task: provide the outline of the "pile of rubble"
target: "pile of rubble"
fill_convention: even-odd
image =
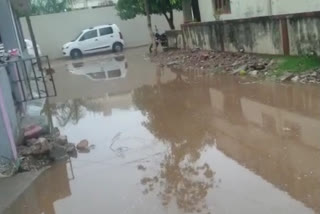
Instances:
[[[195,49],[196,50],[186,50],[166,52],[160,54],[153,58],[154,61],[157,61],[168,66],[172,66],[176,68],[180,68],[186,71],[200,71],[223,72],[228,72],[233,74],[237,74],[244,70],[247,72],[257,71],[257,73],[263,73],[267,71],[271,68],[273,64],[273,60],[266,57],[265,58],[250,54],[236,53],[218,52]]]
[[[54,134],[37,136],[32,136],[32,138],[27,137],[23,142],[23,144],[18,146],[18,152],[19,158],[21,162],[20,163],[19,171],[24,171],[37,170],[45,166],[47,166],[51,163],[55,161],[63,160],[67,160],[70,156],[73,157],[77,157],[77,152],[75,144],[69,143],[67,137],[59,134],[60,133],[56,127]]]
[[[19,167],[17,163],[16,162],[11,160],[4,157],[0,157],[0,178],[3,178],[10,177],[15,174]]]
[[[320,69],[316,68],[318,69],[315,69],[305,72],[301,74],[296,74],[298,75],[291,74],[290,79],[291,81],[295,82],[299,82],[304,84],[307,83],[315,83],[320,84]]]
[[[23,144],[18,146],[19,165],[17,171],[28,171],[41,169],[43,167],[47,166],[56,161],[66,160],[72,157],[76,158],[78,156],[78,152],[81,153],[87,153],[94,148],[94,145],[89,145],[89,143],[86,139],[81,141],[76,145],[73,143],[68,142],[67,136],[61,135],[58,128],[54,128],[50,135],[41,127],[37,125],[33,125],[35,126],[30,126],[24,130],[24,139]]]
[[[277,60],[270,57],[261,56],[252,54],[240,53],[219,52],[196,49],[192,50],[180,50],[160,53],[151,60],[159,63],[162,65],[166,65],[173,68],[182,70],[186,72],[221,73],[225,73],[235,75],[248,75],[259,78],[275,77],[274,72],[277,67]],[[299,75],[296,75],[292,73],[285,73],[278,78],[279,80],[284,81],[290,80],[295,82],[308,83],[320,83],[320,69],[317,68]]]

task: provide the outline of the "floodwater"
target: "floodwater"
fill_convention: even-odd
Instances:
[[[101,55],[70,62],[58,62],[55,77],[58,92],[58,96],[49,101],[50,111],[46,110],[52,117],[52,123],[68,136],[70,142],[78,142],[84,138],[96,146],[88,153],[79,153],[77,158],[73,158],[66,163],[57,164],[40,176],[34,183],[12,206],[6,213],[43,214],[99,214],[103,213],[124,214],[176,214],[189,213],[212,214],[307,214],[320,213],[320,98],[319,87],[262,82],[227,76],[209,76],[199,73],[186,74],[150,63],[144,56],[145,48],[127,50],[124,57],[111,55]]]

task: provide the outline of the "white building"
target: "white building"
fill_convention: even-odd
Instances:
[[[80,9],[89,8],[107,6],[111,6],[115,4],[115,1],[111,0],[71,0],[70,3],[71,8],[74,9]]]
[[[238,19],[262,16],[279,15],[285,14],[300,13],[307,12],[320,11],[320,0],[199,0],[199,4],[202,22],[213,21],[218,19],[223,20],[234,19]]]

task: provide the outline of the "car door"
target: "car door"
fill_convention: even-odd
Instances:
[[[111,27],[104,27],[99,29],[99,41],[101,50],[110,50],[112,48],[114,36],[113,28]]]
[[[80,48],[83,53],[94,53],[99,51],[99,44],[98,33],[96,29],[94,30],[92,30],[88,31],[82,35],[80,39],[79,38],[79,43],[78,43]]]

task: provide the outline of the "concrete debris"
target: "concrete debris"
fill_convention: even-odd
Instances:
[[[78,154],[78,152],[77,152],[75,144],[71,143],[68,143],[66,146],[66,150],[69,156],[75,158],[77,158]]]
[[[30,150],[31,148],[31,154],[34,155],[40,155],[48,153],[52,148],[52,147],[51,143],[50,145],[47,139],[42,137],[40,138],[32,145],[31,144]]]
[[[77,149],[82,151],[89,150],[91,150],[89,148],[89,144],[88,140],[81,140],[77,145],[76,147]]]
[[[201,50],[200,48],[195,48],[190,51],[193,53],[197,52]]]
[[[200,73],[204,75],[208,74],[223,73],[243,76],[247,74],[260,78],[266,78],[275,80],[279,79],[282,81],[290,80],[294,82],[307,83],[313,83],[320,84],[320,68],[312,69],[302,74],[296,74],[289,72],[289,71],[279,78],[275,74],[278,66],[277,59],[273,59],[270,57],[265,57],[252,54],[242,53],[237,53],[217,52],[205,50],[202,50],[198,49],[170,51],[165,53],[161,53],[151,59],[152,61],[157,62],[162,65],[170,66],[171,69],[182,70],[187,73],[189,72]]]
[[[57,137],[56,136],[56,141],[55,142],[60,145],[64,146],[68,144],[68,141],[67,136],[61,135]]]
[[[233,75],[239,74],[242,70],[243,71],[247,70],[248,66],[247,65],[243,65],[241,66],[232,72]]]
[[[251,67],[256,70],[262,70],[266,68],[265,64],[263,63],[257,63],[252,66]]]
[[[31,146],[26,146],[22,145],[17,148],[18,150],[19,155],[22,156],[27,156],[32,154]]]
[[[52,134],[54,137],[59,137],[60,135],[60,131],[56,126],[54,129],[53,127]]]
[[[53,144],[51,151],[50,149],[49,157],[54,161],[67,160],[69,157],[67,152],[67,148],[64,146],[57,144]]]
[[[293,76],[295,77],[291,78],[291,81],[296,82],[300,81],[299,80],[299,76]]]
[[[60,131],[56,128],[54,128],[52,134],[48,135],[42,135],[37,138],[25,138],[23,145],[19,145],[18,148],[19,159],[21,160],[19,171],[24,171],[37,170],[45,166],[47,166],[54,161],[66,160],[70,157],[77,157],[77,152],[75,144],[68,142],[67,136],[60,135]]]
[[[170,61],[172,62],[168,62],[167,65],[168,66],[177,65],[181,63],[178,61]]]
[[[0,178],[4,178],[13,176],[16,172],[18,170],[19,162],[20,161],[13,161],[9,159],[2,157],[0,157]]]
[[[280,82],[281,80],[282,82],[290,79],[294,76],[294,74],[288,72],[284,73],[280,78]]]
[[[204,53],[204,54],[201,55],[200,60],[205,61],[203,60],[208,60],[209,59],[209,55]]]
[[[302,73],[304,74],[297,75],[292,78],[291,79],[292,82],[298,82],[303,84],[308,83],[316,84],[320,84],[320,69],[317,71],[309,71]]]
[[[29,147],[36,143],[37,141],[37,139],[36,138],[32,138],[30,139],[26,139],[25,141],[25,145]]]
[[[67,154],[68,153],[72,153],[76,151],[76,147],[75,144],[72,143],[68,143],[66,147]]]
[[[258,75],[258,71],[256,70],[252,71],[249,73],[251,76],[257,76]]]
[[[28,156],[26,157],[22,157],[21,160],[20,166],[19,170],[23,172],[23,171],[27,171],[38,170],[44,167],[49,165],[51,163],[50,159],[46,158],[37,158],[33,156]]]
[[[160,62],[160,64],[166,64],[173,68],[182,69],[187,72],[190,71],[196,72],[201,70],[211,72],[223,72],[230,73],[234,75],[239,75],[241,71],[246,71],[246,73],[255,70],[263,70],[272,69],[273,63],[271,59],[259,57],[255,55],[242,53],[234,53],[218,52],[203,50],[196,49],[194,50],[186,50],[174,51],[167,53],[163,53],[159,54],[151,60],[155,61],[155,60]]]

